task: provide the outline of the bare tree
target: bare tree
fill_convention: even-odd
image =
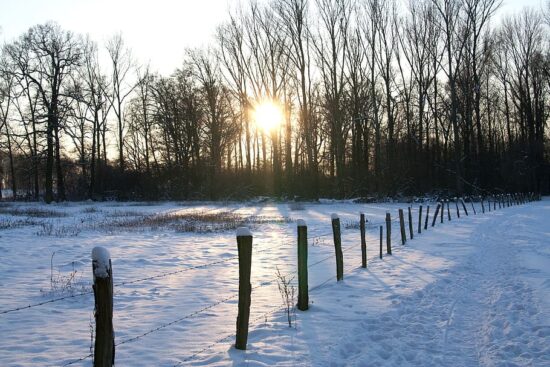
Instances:
[[[111,83],[112,89],[112,94],[106,94],[109,100],[117,119],[118,157],[120,171],[124,172],[124,126],[123,105],[125,100],[137,85],[129,80],[130,73],[134,66],[134,61],[129,48],[125,46],[121,33],[115,35],[107,42],[106,47],[111,61],[112,73]]]
[[[318,128],[317,123],[313,118],[313,89],[311,63],[311,39],[309,21],[308,0],[282,0],[276,4],[277,13],[281,20],[281,28],[288,40],[288,46],[287,51],[289,60],[295,71],[289,71],[290,75],[294,80],[299,109],[298,119],[300,134],[305,144],[305,154],[307,165],[306,174],[308,186],[312,192],[314,197],[319,195],[318,172]]]
[[[344,104],[346,81],[346,62],[348,51],[348,35],[352,8],[349,0],[317,0],[317,7],[320,13],[320,24],[319,34],[314,43],[322,79],[326,113],[330,129],[330,177],[337,177],[337,186],[343,191],[344,187],[343,183],[345,163],[345,144],[349,130],[349,120],[345,117]]]
[[[448,79],[450,98],[449,119],[452,126],[454,149],[454,170],[456,186],[456,190],[460,195],[463,191],[463,180],[462,173],[463,157],[460,142],[457,89],[456,80],[462,64],[464,57],[466,43],[468,39],[470,28],[468,25],[463,23],[463,2],[456,0],[432,0],[440,19],[440,32],[442,33],[446,52],[446,66],[442,69],[445,73]]]
[[[0,61],[0,130],[5,132],[10,169],[11,183],[11,187],[13,199],[17,199],[17,188],[14,161],[14,154],[12,146],[12,134],[10,130],[9,117],[13,99],[15,98],[14,90],[15,83],[15,79],[12,72],[8,69],[9,67],[3,57]],[[0,185],[0,198],[2,197],[1,192],[2,189]]]
[[[69,77],[80,64],[82,55],[80,39],[70,32],[62,30],[56,23],[46,23],[48,24],[34,26],[18,40],[5,47],[11,61],[16,68],[15,75],[19,78],[28,78],[30,85],[36,89],[47,117],[46,128],[47,149],[45,191],[45,201],[49,204],[53,199],[53,184],[54,148],[55,154],[57,189],[58,200],[65,201],[65,189],[61,158],[60,132],[62,112],[62,105],[64,97],[63,90]]]

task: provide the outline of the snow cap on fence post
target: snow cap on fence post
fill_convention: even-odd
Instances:
[[[331,217],[332,220],[339,219],[339,218],[338,214],[334,213],[333,214],[332,212]]]
[[[296,223],[297,225],[297,227],[307,227],[307,225],[305,221],[306,220],[301,219],[297,219]]]
[[[101,278],[105,278],[109,277],[111,265],[110,264],[110,254],[108,250],[103,247],[98,246],[93,248],[92,253],[92,260],[94,277]]]
[[[249,228],[244,226],[242,227],[238,227],[236,231],[236,236],[239,237],[252,236],[252,234]]]

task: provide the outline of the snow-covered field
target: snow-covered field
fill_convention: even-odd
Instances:
[[[379,259],[379,228],[388,210],[396,220],[398,208],[406,209],[408,204],[356,204],[338,201],[298,206],[286,204],[205,204],[73,203],[54,205],[0,203],[0,366],[62,366],[90,354],[93,309],[91,251],[94,246],[106,246],[112,257],[115,288],[114,322],[116,337],[116,360],[118,366],[174,366],[179,365],[254,366],[550,366],[550,200],[545,200],[481,214],[480,203],[475,204],[479,214],[457,217],[451,205],[452,221],[437,225],[417,235],[418,204],[412,205],[415,238],[402,247],[397,222],[393,224],[393,255]],[[247,352],[233,349],[237,308],[238,267],[234,226],[247,217],[254,236],[251,320]],[[293,327],[289,329],[275,275],[277,267],[285,275],[296,271],[296,222],[300,217],[308,223],[310,308],[307,312],[296,311]],[[342,222],[345,274],[344,282],[336,282],[330,219],[331,212],[339,214]],[[367,213],[368,269],[362,269],[357,223],[360,211]],[[61,298],[65,299],[15,311],[10,310]],[[92,366],[90,357],[71,365]],[[191,218],[208,218],[207,222],[184,223]],[[429,205],[432,216],[435,204]]]

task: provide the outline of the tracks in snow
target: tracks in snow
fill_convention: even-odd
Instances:
[[[365,317],[339,347],[340,358],[349,366],[385,366],[389,365],[412,366],[478,366],[541,366],[545,363],[550,363],[550,328],[541,323],[537,306],[533,299],[533,291],[518,275],[521,271],[518,265],[518,251],[511,240],[522,228],[515,228],[514,212],[510,211],[505,215],[494,214],[485,218],[468,220],[459,225],[470,228],[471,232],[468,239],[461,242],[474,248],[470,255],[456,257],[457,264],[451,268],[436,271],[436,280],[422,289],[418,289],[406,296],[393,296],[392,307],[384,314]],[[459,243],[438,245],[438,250],[445,256],[445,246],[455,246]]]

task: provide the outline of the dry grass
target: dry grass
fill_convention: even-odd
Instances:
[[[291,222],[290,218],[284,217],[246,216],[227,211],[226,212],[208,213],[192,212],[194,213],[167,213],[147,215],[119,217],[120,219],[102,223],[99,227],[109,230],[122,230],[170,229],[180,232],[204,233],[217,232],[232,230],[244,225],[249,226],[263,224],[269,224],[286,223]]]
[[[79,235],[81,231],[80,227],[76,225],[66,225],[54,226],[54,224],[50,222],[44,222],[40,224],[40,229],[36,233],[37,236],[43,236],[66,237],[75,237]]]
[[[5,230],[23,227],[25,226],[29,226],[38,225],[43,222],[34,220],[30,218],[20,219],[16,219],[0,218],[0,230]]]
[[[86,207],[80,212],[89,214],[101,212],[101,210],[93,206],[89,207]]]
[[[146,213],[142,212],[135,211],[129,210],[113,210],[115,211],[108,212],[106,213],[106,217],[116,218],[121,217],[142,217],[147,215]]]
[[[347,229],[360,229],[360,222],[358,221],[347,221],[345,222],[344,223],[344,228]]]
[[[23,216],[35,218],[55,218],[64,217],[68,215],[64,212],[52,210],[48,210],[39,208],[18,208],[11,206],[0,206],[0,214],[10,215],[15,216]]]

